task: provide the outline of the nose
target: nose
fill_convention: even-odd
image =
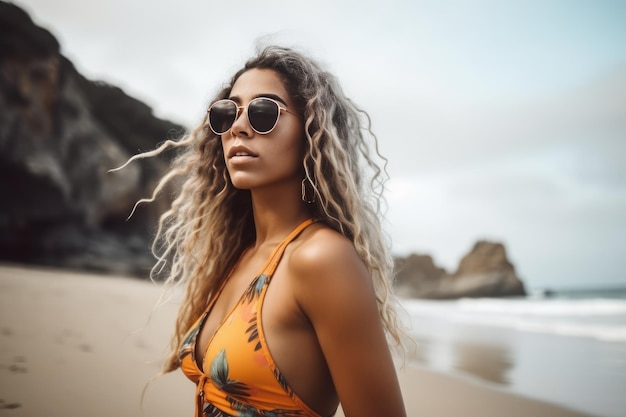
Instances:
[[[247,107],[239,107],[237,117],[233,123],[230,130],[231,134],[236,137],[250,137],[253,135],[253,131],[248,120]]]

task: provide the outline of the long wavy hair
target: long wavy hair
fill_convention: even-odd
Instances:
[[[369,116],[345,96],[335,77],[321,68],[315,61],[291,49],[277,46],[266,46],[258,51],[218,94],[212,102],[228,97],[233,85],[243,73],[253,68],[274,70],[280,77],[305,122],[305,155],[302,162],[305,175],[315,195],[315,200],[311,205],[314,217],[350,239],[368,270],[373,281],[380,317],[389,338],[398,346],[402,345],[400,328],[395,311],[395,299],[392,291],[393,263],[387,239],[381,226],[386,159],[380,155],[376,138],[371,129]],[[167,141],[156,150],[135,156],[131,160],[155,155],[173,146],[181,150],[171,169],[159,182],[151,198],[139,202],[153,201],[175,178],[182,178],[182,185],[169,210],[161,216],[153,248],[157,261],[151,273],[152,278],[165,275],[166,287],[186,285],[184,299],[179,311],[169,353],[162,370],[165,374],[180,367],[178,350],[186,333],[205,309],[210,298],[217,290],[243,251],[254,242],[255,236],[250,191],[235,188],[231,182],[226,167],[220,138],[209,129],[206,116],[200,125],[178,141]]]

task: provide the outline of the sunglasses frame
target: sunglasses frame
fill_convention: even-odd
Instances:
[[[268,134],[272,132],[278,124],[282,111],[286,112],[295,116],[296,114],[283,107],[279,101],[268,97],[256,97],[245,106],[241,106],[231,99],[220,99],[212,104],[207,111],[207,120],[209,127],[214,134],[221,136],[229,131],[237,120],[243,113],[245,110],[248,123],[255,132],[262,135]],[[265,100],[272,102],[277,105],[278,111],[277,116],[272,128],[264,132],[260,131],[255,128],[250,120],[249,110],[249,106],[256,101],[262,101]],[[224,102],[231,102],[236,106],[237,112],[234,120],[229,128],[220,134],[213,128],[210,117],[210,113],[214,106]]]

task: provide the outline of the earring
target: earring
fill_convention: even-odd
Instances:
[[[316,196],[315,189],[311,183],[308,179],[309,178],[305,178],[302,180],[301,187],[301,197],[302,201],[308,203],[306,204],[311,204],[315,202],[316,200]],[[310,189],[312,193],[312,197],[309,197],[307,192],[307,188],[309,188]]]

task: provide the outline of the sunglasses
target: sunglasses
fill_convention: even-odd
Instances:
[[[232,100],[228,99],[223,99],[212,104],[208,110],[208,121],[210,129],[217,135],[221,135],[227,132],[232,126],[241,113],[245,110],[251,127],[256,132],[260,134],[269,134],[277,125],[282,110],[283,111],[296,115],[283,107],[276,100],[264,97],[259,97],[250,101],[247,106],[240,106]]]

